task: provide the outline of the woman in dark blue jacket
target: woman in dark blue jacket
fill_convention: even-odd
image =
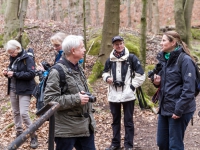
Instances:
[[[6,51],[10,56],[10,63],[8,69],[4,70],[3,69],[3,73],[7,78],[8,76],[8,93],[10,96],[10,98],[14,120],[16,131],[16,137],[20,135],[23,131],[23,128],[22,123],[23,121],[27,128],[31,125],[31,121],[29,115],[29,108],[31,97],[32,92],[35,86],[35,80],[34,82],[35,72],[35,66],[33,58],[26,53],[21,47],[21,45],[18,41],[14,40],[11,40],[7,42],[6,47]],[[38,144],[37,139],[37,135],[36,137],[35,132],[31,137],[31,142],[30,144],[31,148],[37,148]]]
[[[185,130],[194,113],[196,109],[195,94],[195,82],[196,76],[194,62],[186,45],[183,41],[181,41],[180,37],[177,32],[173,31],[169,31],[164,33],[161,43],[162,48],[162,52],[158,54],[157,58],[162,67],[161,71],[156,75],[155,73],[153,82],[155,86],[159,87],[159,97],[158,95],[159,104],[157,136],[157,144],[160,150],[184,150],[184,142],[183,144]],[[179,58],[181,53],[186,53],[180,65],[177,64]]]

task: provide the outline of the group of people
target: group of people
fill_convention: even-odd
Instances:
[[[46,104],[52,101],[60,103],[60,107],[55,113],[55,136],[56,150],[72,150],[74,146],[78,150],[95,150],[94,133],[95,133],[96,123],[93,116],[94,110],[92,106],[91,96],[83,70],[79,63],[80,60],[83,59],[86,51],[82,36],[70,35],[66,36],[63,32],[55,35],[51,38],[51,42],[58,53],[55,59],[55,63],[64,69],[67,85],[67,89],[63,94],[61,91],[59,73],[56,69],[51,69],[49,73],[44,94],[44,100]],[[180,38],[179,34],[174,31],[166,31],[163,35],[161,42],[162,50],[157,57],[158,61],[162,66],[161,70],[153,76],[152,84],[159,89],[158,95],[159,105],[157,135],[157,144],[160,150],[184,150],[184,135],[186,128],[196,109],[195,96],[195,81],[196,77],[195,70],[194,61],[186,44]],[[105,64],[102,76],[104,81],[108,84],[108,100],[112,117],[112,130],[113,134],[110,146],[104,150],[121,150],[121,116],[122,118],[121,105],[123,108],[125,133],[124,144],[125,150],[133,150],[134,132],[134,125],[133,116],[136,97],[135,92],[136,88],[142,85],[145,80],[145,74],[139,59],[134,55],[130,58],[130,51],[125,47],[124,38],[120,36],[116,36],[112,38],[113,49]],[[9,69],[3,71],[3,73],[8,79],[8,95],[9,93],[13,112],[16,131],[16,137],[23,133],[22,120],[28,129],[31,123],[28,113],[31,95],[34,88],[35,67],[33,60],[31,60],[18,42],[14,40],[10,40],[7,44],[6,51],[10,56],[10,60]],[[31,147],[36,149],[38,144],[35,132],[31,137]],[[181,53],[186,53],[180,67],[176,64]],[[38,69],[44,70],[41,65]]]

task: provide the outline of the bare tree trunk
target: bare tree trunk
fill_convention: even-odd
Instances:
[[[63,10],[62,4],[62,0],[59,0],[58,2],[58,6],[60,14],[60,19],[63,23],[64,19]]]
[[[153,18],[152,11],[153,13],[152,8],[152,0],[151,0],[147,2],[147,6],[148,10],[147,8],[148,12],[148,19],[147,28],[149,32],[152,32],[152,22]]]
[[[182,40],[186,42],[187,37],[186,33],[186,29],[184,13],[183,5],[184,7],[183,2],[185,0],[175,0],[174,3],[174,7],[175,11],[174,9],[175,13],[174,11],[175,18],[176,30],[179,34],[180,35]]]
[[[16,38],[20,30],[20,26],[19,13],[20,4],[20,0],[7,0],[7,5],[5,14],[5,18],[4,35],[4,43],[6,43],[10,38],[10,37],[14,36],[12,37]]]
[[[56,21],[56,0],[53,0],[52,8],[52,12],[51,19],[52,20]]]
[[[184,10],[184,14],[186,29],[186,41],[187,45],[191,48],[190,40],[191,38],[191,17],[193,8],[194,0],[186,0]]]
[[[142,8],[141,23],[141,39],[140,44],[141,60],[143,68],[145,68],[146,60],[146,29],[147,23],[146,19],[147,13],[147,0],[142,0]]]
[[[159,13],[158,4],[158,0],[152,0],[152,12],[153,16],[152,25],[152,31],[154,34],[158,34],[159,32]]]
[[[90,0],[85,0],[85,5],[86,13],[85,11],[86,15],[86,21],[87,25],[90,25],[91,23],[91,13],[90,12],[91,8],[90,4]]]
[[[36,19],[39,19],[40,7],[41,3],[40,0],[36,0]]]
[[[100,24],[99,11],[99,4],[98,0],[95,0],[95,13],[96,25],[99,25]]]
[[[83,0],[83,20],[84,34],[84,42],[86,50],[87,50],[87,46],[86,37],[86,5],[85,7],[86,2],[87,1]],[[84,62],[83,65],[84,70],[85,68],[85,61]],[[84,60],[85,60],[86,60],[86,55],[84,55]]]
[[[115,36],[119,34],[120,13],[120,0],[106,0],[105,3],[105,9],[103,25],[102,34],[101,49],[100,47],[99,61],[103,64],[104,64],[106,60],[109,56],[109,55],[112,50],[111,38],[112,40],[113,36]]]
[[[128,0],[127,3],[127,9],[128,7],[127,12],[128,20],[127,27],[131,27],[131,0]]]
[[[26,46],[23,41],[22,39],[24,28],[24,23],[26,15],[27,10],[28,2],[27,0],[7,0],[7,4],[5,16],[4,36],[4,43],[11,39],[15,39],[19,41],[22,45],[24,47]]]
[[[51,14],[50,13],[50,7],[49,0],[46,0],[46,6],[47,4],[46,9],[47,7],[46,19],[50,18]]]

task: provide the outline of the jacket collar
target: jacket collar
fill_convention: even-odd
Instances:
[[[125,46],[125,55],[124,55],[118,59],[119,58],[116,58],[113,54],[114,50],[114,48],[110,54],[110,61],[123,61],[127,60],[128,56],[129,56],[129,52],[127,48]]]

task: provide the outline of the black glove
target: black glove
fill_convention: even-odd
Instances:
[[[135,87],[131,84],[130,87],[132,90],[133,91],[135,91]]]

